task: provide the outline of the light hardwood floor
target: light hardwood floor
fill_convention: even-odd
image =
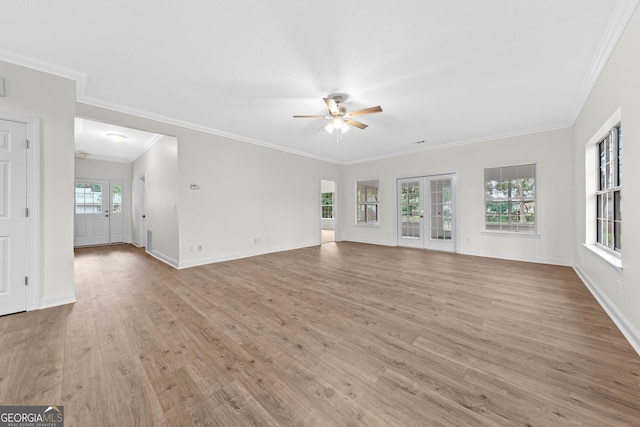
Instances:
[[[67,426],[199,425],[246,426],[440,425],[445,426],[517,425],[538,426],[579,425],[640,425],[640,359],[570,268],[408,249],[348,243],[331,244],[177,271],[127,245],[76,250],[77,304],[0,317],[0,404],[63,404]]]

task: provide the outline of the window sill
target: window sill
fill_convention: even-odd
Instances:
[[[622,271],[622,262],[621,258],[601,248],[594,244],[584,244],[583,246],[598,256],[606,262],[617,271],[621,273]]]
[[[487,230],[482,230],[481,234],[486,235],[490,235],[503,236],[512,237],[533,238],[540,238],[540,235],[533,232],[523,232],[509,231]]]

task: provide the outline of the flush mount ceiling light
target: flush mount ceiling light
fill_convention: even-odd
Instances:
[[[107,133],[106,136],[110,138],[112,141],[117,142],[121,142],[128,138],[124,135],[117,133]]]
[[[347,132],[351,126],[361,129],[366,129],[368,125],[352,119],[351,117],[368,114],[382,112],[381,106],[372,107],[347,113],[346,107],[341,104],[347,95],[331,95],[323,99],[328,108],[330,116],[306,116],[294,115],[293,118],[322,118],[331,120],[322,128],[329,133],[336,131],[336,141],[339,142],[343,133]]]

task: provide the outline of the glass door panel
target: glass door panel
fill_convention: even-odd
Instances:
[[[399,198],[399,222],[398,227],[399,245],[415,247],[422,247],[424,214],[421,197],[422,191],[422,179],[417,179],[413,178],[411,179],[399,180],[398,188]]]

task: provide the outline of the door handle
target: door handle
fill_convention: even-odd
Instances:
[[[105,217],[109,217],[108,213],[107,215],[106,213]]]

